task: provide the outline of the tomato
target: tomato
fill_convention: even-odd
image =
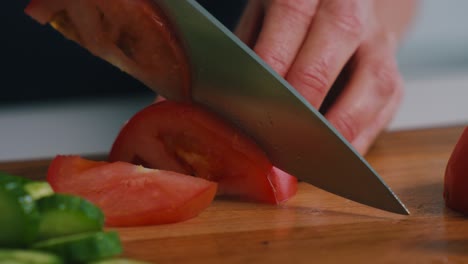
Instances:
[[[58,0],[32,0],[26,8],[25,12],[42,24],[49,23],[66,37],[78,43],[93,54],[111,63],[141,81],[146,85],[173,100],[188,100],[190,96],[190,72],[188,60],[177,36],[163,12],[150,0]]]
[[[124,127],[113,146],[110,156],[111,161],[125,161],[150,167],[191,175],[218,182],[220,195],[238,196],[245,199],[276,204],[285,201],[295,194],[297,187],[297,179],[273,166],[264,153],[247,137],[207,111],[193,105],[164,102],[147,108],[140,112]],[[188,59],[178,38],[168,19],[152,0],[32,0],[24,11],[42,24],[49,23],[68,38],[74,40],[94,54],[127,72],[170,100],[190,101],[190,68]]]
[[[448,161],[445,172],[444,185],[444,190],[443,194],[445,201],[447,207],[465,214],[468,214],[468,128],[465,128],[454,149]]]
[[[47,174],[47,179],[54,190],[59,193],[66,193],[80,196],[90,201],[102,209],[106,218],[106,226],[134,226],[172,223],[186,220],[194,217],[210,205],[216,194],[217,184],[206,180],[168,171],[150,169],[124,162],[97,162],[85,159],[78,156],[63,156],[59,155],[52,161]]]
[[[276,204],[285,201],[295,194],[297,189],[297,179],[273,166],[265,154],[252,140],[217,116],[201,107],[193,104],[161,101],[142,110],[133,116],[124,126],[115,140],[109,155],[110,161],[124,161],[142,165],[146,167],[174,171],[218,182],[218,194],[222,195],[240,197],[246,200]]]

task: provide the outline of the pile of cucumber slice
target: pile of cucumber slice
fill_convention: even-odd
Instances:
[[[128,263],[145,263],[136,260],[117,258],[122,252],[122,247],[118,233],[111,231],[104,231],[104,215],[100,209],[85,199],[76,196],[54,193],[48,182],[34,181],[0,172],[0,264],[30,264],[87,263],[105,264]]]

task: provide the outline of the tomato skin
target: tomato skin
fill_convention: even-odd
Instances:
[[[445,172],[443,196],[447,207],[464,214],[468,214],[468,127],[466,127],[460,137],[448,161]]]
[[[297,179],[273,166],[265,154],[253,141],[218,117],[201,107],[192,104],[172,102],[166,100],[151,105],[134,115],[125,125],[114,142],[109,157],[109,161],[124,161],[136,164],[140,164],[146,167],[174,171],[218,182],[218,194],[222,195],[239,197],[245,200],[275,204],[286,201],[296,193],[297,187]]]
[[[216,193],[217,187],[216,183],[173,172],[149,169],[123,162],[97,162],[84,159],[78,156],[63,156],[59,155],[52,161],[47,174],[47,180],[56,192],[82,196],[102,209],[106,218],[105,222],[107,226],[135,226],[165,224],[183,221],[195,217],[210,205]]]
[[[190,89],[191,81],[190,63],[177,33],[168,19],[160,8],[151,0],[58,0],[32,0],[25,9],[26,13],[40,23],[44,24],[48,23],[67,38],[76,42],[93,54],[126,72],[157,92],[172,100],[187,101],[191,99]]]
[[[47,180],[51,186],[54,190],[58,190],[63,188],[60,184],[66,184],[66,181],[60,181],[55,178],[64,175],[75,175],[95,167],[99,167],[108,163],[103,161],[102,162],[82,159],[77,156],[73,156],[57,155],[54,159],[49,166],[47,174]]]

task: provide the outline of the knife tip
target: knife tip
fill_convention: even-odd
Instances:
[[[396,195],[392,193],[393,195],[393,203],[389,204],[388,203],[386,204],[390,206],[380,207],[380,209],[390,212],[402,215],[409,215],[411,214],[409,210],[407,208],[400,200]]]
[[[394,212],[401,215],[409,215],[411,214],[409,210],[402,204],[401,205],[400,209],[399,209],[395,211]]]

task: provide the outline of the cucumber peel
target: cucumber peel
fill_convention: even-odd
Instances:
[[[72,263],[117,264],[149,264],[148,262],[116,257],[122,253],[122,246],[117,232],[103,232],[104,215],[100,209],[85,199],[76,196],[61,194],[55,194],[49,184],[44,181],[34,181],[0,172],[0,248],[0,264],[53,264]]]
[[[24,184],[27,183],[32,182],[32,180],[22,177],[15,176],[7,173],[3,172],[0,171],[0,184],[9,183],[7,182],[12,182],[12,181]]]
[[[38,251],[31,250],[11,249],[12,250],[4,249],[0,249],[0,263],[5,264],[11,264],[15,263],[22,264],[61,264],[63,263],[62,259],[55,255],[49,253]]]
[[[34,200],[24,189],[22,181],[7,181],[3,177],[0,183],[0,210],[1,214],[0,221],[0,247],[17,247],[26,246],[35,240],[38,232],[40,219],[39,211]]]
[[[100,209],[90,202],[80,197],[63,194],[55,194],[50,196],[44,197],[38,200],[37,203],[41,217],[38,238],[41,240],[75,234],[102,230],[104,226],[104,215]]]
[[[96,232],[92,233],[88,233],[73,235],[45,240],[32,245],[32,249],[47,251],[56,254],[61,257],[67,262],[88,262],[116,256],[122,253],[122,246],[118,234],[115,232]]]

